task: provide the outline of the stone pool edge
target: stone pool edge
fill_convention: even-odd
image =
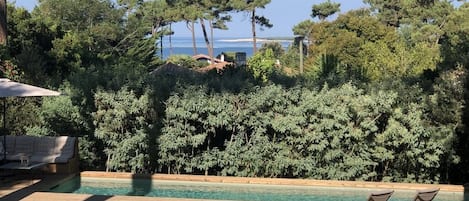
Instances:
[[[406,190],[415,190],[439,187],[441,191],[450,192],[464,192],[464,185],[436,184],[428,184],[406,183],[382,182],[347,181],[329,180],[299,179],[277,178],[261,178],[241,177],[219,176],[190,175],[184,174],[154,174],[146,176],[146,178],[150,177],[154,180],[190,181],[202,182],[225,183],[253,184],[276,185],[285,185],[308,186],[335,187],[367,188],[372,189],[383,189]],[[142,176],[124,172],[110,172],[88,171],[80,172],[80,177],[107,178],[130,179]]]

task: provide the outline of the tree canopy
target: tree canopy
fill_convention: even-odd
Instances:
[[[322,21],[326,19],[328,17],[340,11],[340,3],[334,3],[329,0],[326,0],[328,1],[318,4],[312,6],[312,12],[311,17],[315,18],[316,17],[317,17]]]

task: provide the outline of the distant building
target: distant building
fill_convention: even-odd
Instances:
[[[235,64],[235,66],[242,66],[246,65],[247,61],[247,56],[246,52],[222,52],[221,54],[217,56],[217,58],[223,61],[230,62]]]
[[[234,63],[238,66],[243,66],[247,64],[246,55],[246,53],[244,52],[236,52],[235,56],[235,60]]]
[[[219,58],[213,58],[213,64],[211,59],[210,56],[202,54],[197,54],[199,55],[195,55],[191,58],[193,58],[198,61],[207,62],[209,65],[205,67],[197,69],[197,71],[202,72],[207,72],[213,69],[215,69],[218,71],[223,70],[226,66],[233,65],[233,62],[228,62],[224,60],[225,58],[225,56],[224,55]]]
[[[203,54],[199,54],[192,56],[192,58],[198,61],[206,62],[210,64],[211,64],[211,60],[210,56]],[[223,60],[216,58],[214,58],[214,62],[217,63],[225,62]]]

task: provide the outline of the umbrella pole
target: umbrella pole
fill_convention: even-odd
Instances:
[[[4,131],[3,136],[3,156],[4,154],[2,162],[4,162],[6,159],[6,98],[3,98],[3,133]]]

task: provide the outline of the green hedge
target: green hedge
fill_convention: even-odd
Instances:
[[[424,96],[418,101],[402,103],[396,91],[388,90],[366,93],[348,83],[338,88],[315,90],[300,88],[287,89],[274,85],[256,88],[250,92],[237,94],[227,93],[210,93],[203,88],[188,88],[181,93],[172,95],[167,101],[162,133],[159,139],[159,164],[170,173],[198,173],[258,177],[296,177],[322,179],[424,182],[438,182],[440,169],[447,160],[441,159],[452,154],[451,143],[455,134],[453,129],[437,124],[428,118]]]

